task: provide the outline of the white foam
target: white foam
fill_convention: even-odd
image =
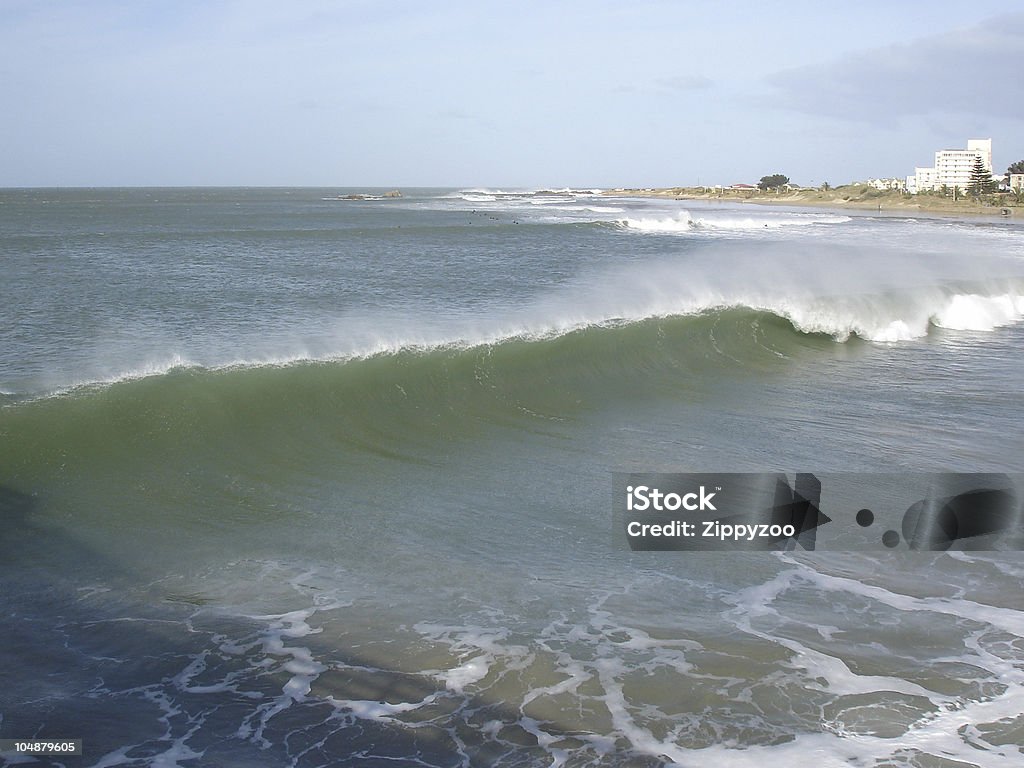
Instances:
[[[380,701],[340,699],[332,695],[328,695],[325,700],[337,709],[342,710],[357,718],[371,720],[388,720],[396,715],[415,710],[430,704],[438,698],[438,694],[432,694],[419,701],[392,703]]]
[[[494,197],[522,196],[531,194],[531,190],[509,190],[498,188],[472,188],[463,190],[455,194],[459,196],[466,195],[473,195]]]
[[[752,231],[775,230],[790,227],[804,227],[825,224],[839,224],[851,221],[851,217],[819,214],[787,215],[768,215],[760,217],[737,217],[712,213],[697,217],[689,210],[681,210],[673,215],[665,217],[645,217],[621,219],[617,222],[623,229],[646,233],[690,233],[703,230],[732,231]]]
[[[727,230],[750,230],[779,229],[787,227],[804,227],[825,224],[839,224],[851,221],[851,217],[810,214],[798,216],[752,217],[739,218],[724,216],[709,216],[698,219],[698,225],[702,227]]]
[[[506,644],[508,630],[496,630],[475,626],[453,626],[418,622],[413,628],[427,639],[448,645],[451,653],[460,659],[460,663],[451,669],[431,670],[427,674],[443,682],[448,690],[459,691],[484,679],[497,658],[501,657],[506,664],[513,659],[522,659],[529,655],[526,647]]]
[[[573,196],[557,195],[549,195],[539,198],[531,198],[527,201],[532,205],[545,206],[555,206],[559,204],[568,203],[572,202],[575,198]]]
[[[1018,322],[1024,315],[1024,296],[1007,294],[992,296],[974,294],[951,296],[948,303],[932,316],[931,322],[938,327],[957,330],[989,331]]]
[[[619,213],[625,210],[624,208],[613,206],[583,206],[583,210],[590,212],[601,213]]]
[[[655,218],[648,217],[638,218],[625,218],[618,222],[623,228],[640,232],[653,233],[672,233],[689,232],[693,230],[695,225],[692,216],[686,211],[682,211],[674,216]]]
[[[822,573],[780,554],[780,559],[796,566],[762,584],[739,591],[733,598],[737,608],[730,614],[737,627],[768,642],[784,646],[794,654],[789,664],[802,668],[811,680],[822,679],[829,693],[841,695],[890,691],[919,696],[932,701],[933,711],[912,724],[898,740],[847,731],[841,722],[823,723],[832,733],[799,736],[787,745],[747,748],[739,752],[718,745],[701,753],[730,765],[755,766],[778,762],[796,766],[843,765],[855,760],[860,764],[892,758],[898,750],[911,748],[992,768],[1005,765],[1008,758],[1019,757],[1015,744],[1002,747],[985,743],[977,733],[974,739],[983,749],[972,746],[960,732],[963,725],[1010,720],[1019,715],[1021,698],[1024,693],[1024,672],[1014,659],[999,658],[983,648],[980,641],[990,628],[1024,638],[1024,611],[1002,608],[960,598],[909,596],[850,578]],[[811,648],[799,641],[755,628],[755,620],[777,614],[774,604],[786,591],[796,587],[812,587],[824,592],[841,592],[855,595],[899,611],[939,613],[979,625],[965,640],[966,655],[945,660],[966,663],[988,670],[992,679],[1007,687],[1005,692],[976,700],[967,700],[926,689],[896,677],[854,674],[843,661]],[[656,754],[657,744],[647,745]]]
[[[773,313],[790,320],[796,329],[806,333],[820,333],[830,335],[838,341],[846,341],[854,334],[868,341],[894,343],[922,338],[928,334],[928,319],[919,312],[911,312],[902,317],[896,316],[892,308],[881,303],[873,307],[862,303],[857,307],[834,306],[821,302],[809,302],[805,304],[790,302],[757,304],[750,303],[750,308]]]
[[[184,742],[201,726],[197,725],[186,734],[174,740],[170,747],[163,752],[150,758],[149,765],[153,768],[184,768],[180,764],[184,761],[201,759],[204,755],[206,750],[198,751],[194,750]]]
[[[613,206],[606,206],[575,204],[546,204],[545,212],[553,210],[571,212],[584,212],[608,214],[615,213],[621,213],[625,211],[624,208]]]
[[[447,688],[459,691],[471,684],[479,681],[485,677],[489,670],[489,659],[482,654],[445,673],[442,677]]]
[[[82,377],[65,384],[58,385],[47,391],[46,395],[62,395],[83,388],[108,385],[166,375],[174,370],[205,367],[178,353],[172,353],[161,358],[146,361],[138,365],[128,366],[121,370],[114,370],[112,365],[107,370],[90,377]]]
[[[185,733],[175,738],[171,738],[172,731],[169,719],[182,713],[181,709],[172,704],[166,694],[150,688],[139,689],[145,699],[157,705],[163,713],[159,720],[165,725],[165,731],[161,740],[170,743],[169,747],[162,752],[148,758],[148,765],[160,768],[182,768],[182,761],[197,760],[204,756],[205,750],[197,751],[188,746],[186,742],[203,726],[205,718],[197,718]],[[140,745],[134,744],[120,747],[106,754],[93,764],[93,768],[113,768],[113,766],[137,763],[137,757],[129,757],[129,752],[137,749]]]
[[[690,724],[702,720],[713,728],[727,703],[713,703],[717,695],[728,695],[747,706],[751,701],[737,683],[771,687],[777,683],[739,670],[735,679],[701,671],[698,656],[686,657],[690,650],[714,653],[717,633],[700,634],[706,645],[697,642],[688,620],[671,619],[677,636],[658,637],[626,623],[620,608],[608,607],[609,596],[629,597],[639,605],[647,594],[669,594],[654,574],[649,592],[631,582],[593,599],[585,617],[566,607],[545,628],[530,628],[528,641],[517,641],[508,627],[516,622],[497,610],[487,609],[488,618],[457,623],[423,622],[412,627],[426,642],[444,647],[451,663],[417,672],[441,683],[436,690],[389,701],[328,695],[321,700],[335,709],[325,720],[311,708],[315,721],[297,718],[313,739],[322,723],[329,734],[363,719],[403,729],[440,727],[485,738],[485,748],[517,749],[515,742],[503,740],[502,730],[514,725],[533,735],[547,765],[564,766],[570,759],[596,763],[625,749],[685,766],[709,764],[757,768],[781,763],[796,768],[840,767],[900,761],[910,749],[987,768],[1006,765],[1019,756],[1016,745],[989,745],[974,725],[1016,717],[1024,688],[1024,671],[1016,658],[1001,658],[986,648],[985,634],[993,629],[1024,638],[1024,613],[957,598],[914,597],[840,576],[827,575],[781,554],[783,570],[768,581],[730,593],[733,609],[726,614],[725,630],[755,635],[760,643],[785,649],[786,661],[770,663],[779,686],[799,685],[831,697],[889,691],[928,699],[933,705],[897,738],[873,735],[847,725],[842,718],[857,707],[838,707],[840,715],[819,725],[801,706],[791,713],[799,724],[791,728],[773,721],[770,713],[752,720],[792,736],[791,742],[747,746],[726,741],[702,749],[684,745]],[[957,619],[966,637],[963,656],[955,649],[947,660],[975,665],[1009,688],[987,698],[941,694],[894,675],[857,675],[845,661],[830,655],[827,642],[813,648],[788,631],[761,630],[775,619],[794,622],[826,639],[841,630],[783,614],[787,591],[850,594],[900,612],[941,614]],[[310,624],[316,611],[342,605],[330,596],[305,609],[251,617],[266,624],[249,641],[214,638],[215,648],[235,650],[243,648],[266,650],[271,664],[248,666],[257,676],[284,670],[299,676],[317,672],[287,643],[319,631]],[[665,714],[630,687],[643,675],[678,674],[682,681],[681,702],[723,682],[705,711]],[[266,721],[297,700],[286,691],[248,716],[237,735],[260,742]],[[540,715],[556,696],[572,699],[580,712],[564,710],[569,725]],[[204,692],[192,683],[205,663],[201,654],[175,678],[189,693]],[[162,754],[168,767],[193,758],[186,742],[192,730]],[[447,713],[441,726],[434,717],[401,717],[439,702]],[[127,748],[108,757],[108,767],[128,762]],[[167,717],[185,712],[166,699],[161,705]],[[575,729],[580,720],[589,723],[590,712],[597,712],[599,725]],[[480,741],[468,738],[464,758],[470,760]],[[859,621],[855,616],[835,612],[828,617],[837,621]],[[566,748],[565,733],[570,732],[577,746]],[[756,723],[758,740],[769,741]],[[305,584],[310,579],[297,577],[290,583]]]

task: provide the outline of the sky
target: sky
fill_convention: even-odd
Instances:
[[[1024,8],[1004,0],[830,3],[697,0],[490,0],[430,2],[399,0],[120,0],[0,0],[0,187],[73,186],[596,187],[753,183],[766,174],[783,173],[797,183],[813,185],[912,174],[915,166],[930,166],[938,149],[966,147],[967,138],[991,138],[997,173],[1024,155]]]

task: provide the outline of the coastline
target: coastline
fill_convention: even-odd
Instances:
[[[879,191],[866,186],[836,188],[828,191],[802,189],[781,193],[727,190],[703,191],[699,188],[642,188],[605,190],[604,195],[619,197],[634,197],[750,204],[854,210],[881,213],[925,214],[929,216],[948,218],[983,216],[1020,223],[1024,220],[1024,208],[1015,202],[1004,205],[988,204],[969,199],[956,201],[928,196],[909,196],[893,191]]]

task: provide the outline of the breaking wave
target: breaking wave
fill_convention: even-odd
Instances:
[[[755,230],[759,231],[786,228],[845,223],[851,221],[850,217],[840,215],[806,214],[787,216],[738,217],[732,216],[709,215],[695,218],[689,211],[684,210],[672,216],[656,217],[624,218],[615,223],[625,230],[649,233],[683,233],[704,230]]]

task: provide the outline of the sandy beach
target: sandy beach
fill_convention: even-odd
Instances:
[[[850,185],[824,191],[813,189],[800,189],[777,193],[758,190],[703,189],[699,187],[609,189],[605,194],[615,196],[668,198],[680,200],[696,200],[841,209],[873,210],[880,213],[923,213],[934,216],[988,216],[1019,221],[1024,220],[1024,208],[1009,195],[998,204],[966,198],[955,201],[931,195],[908,195],[895,191],[880,191],[865,185]]]

